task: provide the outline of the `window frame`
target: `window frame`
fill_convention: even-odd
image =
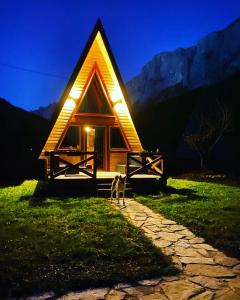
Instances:
[[[70,124],[68,127],[68,128],[62,137],[58,146],[58,149],[63,150],[77,150],[81,149],[81,141],[82,143],[81,136],[81,126],[73,124]],[[62,146],[62,144],[67,134],[70,127],[76,127],[78,131],[77,138],[78,136],[78,144],[75,146]]]
[[[109,145],[110,151],[114,152],[115,151],[125,151],[129,150],[128,144],[126,139],[124,135],[120,126],[109,126]],[[112,141],[111,130],[115,128],[118,129],[119,129],[121,136],[122,134],[122,139],[125,145],[125,147],[123,147],[113,148],[111,144]]]

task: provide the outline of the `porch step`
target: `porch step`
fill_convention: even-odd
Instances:
[[[98,189],[97,192],[97,196],[99,197],[110,198],[111,196],[111,189]],[[125,197],[132,197],[133,195],[133,189],[129,188],[125,190]],[[115,192],[113,196],[114,198],[116,197],[115,194]],[[122,194],[120,194],[120,199],[122,196]]]
[[[106,182],[104,183],[97,183],[97,196],[103,197],[110,198],[111,194],[111,187],[112,183],[110,182]],[[126,197],[132,197],[133,193],[133,189],[130,187],[130,183],[126,183],[125,196]],[[114,196],[115,198],[115,194],[114,192]]]
[[[97,187],[101,188],[102,187],[109,187],[110,190],[111,188],[112,182],[107,182],[105,183],[97,183]],[[127,182],[126,185],[126,187],[129,187],[130,185],[131,184]]]
[[[98,196],[110,198],[111,194],[111,189],[99,189],[98,188],[97,193]],[[125,197],[131,197],[133,192],[134,191],[130,188],[129,188],[125,190]],[[120,194],[120,199],[122,196],[122,194]],[[115,194],[114,192],[114,196],[115,198]]]

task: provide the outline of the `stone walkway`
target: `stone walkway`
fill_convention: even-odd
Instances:
[[[113,288],[97,289],[93,289],[80,292],[69,293],[58,299],[65,300],[74,300],[78,299],[91,300],[101,299],[114,300],[123,300],[127,299],[135,300],[139,299],[150,300],[240,300],[240,261],[226,256],[221,252],[204,242],[204,239],[197,237],[185,227],[158,214],[132,199],[126,199],[126,208],[113,204],[132,224],[141,229],[144,234],[149,238],[156,247],[160,248],[164,254],[171,257],[173,262],[177,268],[181,270],[179,276],[165,277],[156,279],[140,281],[137,285],[133,286],[126,284],[118,284]],[[49,299],[50,294],[46,294],[41,297],[28,298],[31,299]]]

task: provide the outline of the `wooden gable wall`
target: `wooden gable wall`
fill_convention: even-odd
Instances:
[[[96,64],[107,92],[112,104],[123,133],[131,151],[142,151],[143,149],[134,125],[128,109],[127,104],[122,91],[120,85],[109,56],[102,37],[100,31],[98,31],[87,55],[72,86],[69,94],[68,94],[49,136],[45,144],[41,153],[40,158],[44,158],[44,151],[56,150],[58,143],[61,138],[62,134],[69,122],[75,111],[75,108],[79,105],[78,101],[82,101],[86,90],[89,84],[89,76],[90,76],[95,64]]]

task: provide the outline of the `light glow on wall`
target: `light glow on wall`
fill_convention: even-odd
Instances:
[[[114,106],[115,111],[118,113],[123,114],[127,114],[128,110],[126,104],[125,104],[121,102],[117,102]]]
[[[119,87],[115,88],[113,88],[115,89],[111,91],[110,94],[111,101],[114,103],[118,102],[120,99],[122,102],[123,96],[123,95]]]
[[[71,110],[73,110],[75,108],[76,104],[74,100],[70,98],[69,98],[65,101],[64,108]]]
[[[70,97],[74,99],[79,99],[81,92],[80,88],[77,88],[73,86],[69,94]]]
[[[85,129],[85,130],[88,134],[92,129],[88,126],[86,126]]]

